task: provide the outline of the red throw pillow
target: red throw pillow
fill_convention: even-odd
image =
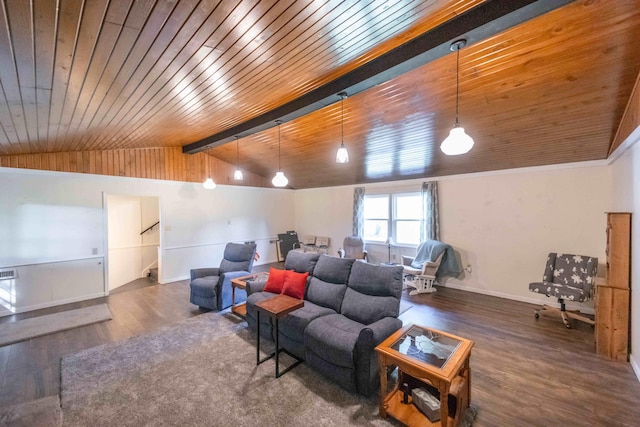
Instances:
[[[303,299],[306,282],[309,275],[309,272],[304,273],[298,273],[291,270],[287,270],[285,276],[284,281],[284,285],[282,291],[283,294],[290,296],[294,298]]]
[[[267,292],[277,293],[278,294],[282,293],[283,288],[285,280],[285,275],[286,271],[284,270],[275,269],[271,267],[269,273],[267,281],[263,290]]]

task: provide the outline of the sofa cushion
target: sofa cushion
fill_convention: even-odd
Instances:
[[[397,317],[399,313],[399,308],[402,289],[402,278],[403,270],[402,266],[383,266],[370,264],[363,262],[356,262],[352,267],[347,289],[341,306],[340,313],[357,322],[369,325],[385,317]]]
[[[192,280],[190,284],[191,292],[196,295],[204,297],[212,297],[216,295],[216,286],[219,280],[219,276],[206,276],[208,277],[203,277]]]
[[[285,270],[275,269],[272,266],[270,269],[268,278],[263,290],[266,292],[270,292],[280,294],[283,289],[285,280],[286,272]]]
[[[311,321],[323,316],[334,314],[336,314],[336,312],[328,308],[317,305],[306,300],[304,307],[294,311],[283,317],[279,321],[279,330],[281,334],[285,335],[289,338],[300,342],[304,342],[304,331]]]
[[[303,299],[306,285],[309,274],[308,272],[302,273],[298,273],[294,271],[287,270],[284,279],[284,284],[281,293],[298,299]]]
[[[399,313],[399,308],[400,302],[398,298],[389,296],[385,297],[368,295],[357,292],[350,288],[347,288],[345,293],[341,309],[341,314],[357,322],[368,325],[377,321],[385,317],[398,317]]]
[[[305,298],[314,303],[331,309],[339,312],[347,286],[347,282],[354,260],[332,257],[322,254],[314,270],[313,277],[310,279]]]
[[[319,258],[317,263],[313,272],[313,276],[325,282],[337,284],[346,284],[348,281],[352,266],[356,260],[352,259],[349,259],[334,257],[326,255],[321,255]]]
[[[308,272],[309,274],[313,274],[316,265],[318,261],[320,255],[316,253],[305,253],[298,251],[289,251],[286,258],[285,263],[285,270],[292,270],[301,273]]]
[[[348,368],[354,368],[354,352],[361,330],[367,327],[340,314],[333,314],[320,317],[311,322],[307,327],[304,334],[305,352],[311,351],[325,361],[337,366]]]

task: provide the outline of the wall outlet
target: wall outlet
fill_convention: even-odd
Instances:
[[[92,248],[92,255],[97,255],[98,253],[98,248]]]
[[[470,264],[468,264],[465,269],[466,272],[470,274],[472,273],[472,268]]]
[[[172,230],[172,227],[169,225],[168,225],[164,227],[165,231],[167,232]]]
[[[395,262],[396,258],[396,254],[392,254],[392,260],[394,260]]]

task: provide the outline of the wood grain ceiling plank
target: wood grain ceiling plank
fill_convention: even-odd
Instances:
[[[49,0],[34,0],[33,5],[35,36],[35,72],[37,116],[39,151],[46,151],[47,144],[49,133],[49,116],[51,103],[55,50],[55,39],[58,14],[56,3]]]
[[[133,3],[133,0],[123,1],[110,2],[104,20],[103,26],[98,38],[96,52],[92,58],[76,107],[80,107],[80,113],[74,112],[71,124],[65,136],[67,147],[75,150],[77,146],[77,136],[81,125],[85,120],[87,113],[94,114],[100,101],[93,102],[96,95],[99,101],[104,97],[105,92],[104,88],[109,87],[116,72],[113,66],[121,67],[126,54],[130,49],[139,31],[134,28],[126,28],[122,26],[134,12],[140,14],[135,20],[146,19],[144,12],[149,12],[151,3],[147,1]],[[106,74],[107,82],[102,81]]]
[[[56,43],[52,90],[50,103],[49,118],[49,127],[46,151],[51,152],[55,151],[56,147],[61,146],[56,139],[58,132],[66,95],[66,91],[69,83],[76,41],[78,35],[77,31],[80,21],[84,1],[64,0],[60,0],[58,15],[58,20],[55,37]]]
[[[201,105],[200,96],[194,93],[200,85],[208,81],[217,87],[222,85],[216,82],[228,79],[227,73],[221,70],[240,67],[246,59],[237,54],[254,41],[244,36],[255,27],[264,28],[263,32],[276,32],[269,27],[278,21],[282,24],[289,21],[296,14],[288,8],[289,4],[285,2],[277,2],[276,8],[263,11],[259,19],[251,19],[248,15],[241,18],[239,22],[245,22],[246,32],[235,31],[233,38],[229,32],[221,35],[221,43],[231,40],[237,49],[225,50],[221,56],[218,51],[220,45],[211,46],[210,54],[199,63],[191,66],[187,63],[173,75],[184,76],[181,81],[165,82],[163,88],[159,89],[147,103],[155,107],[147,109],[147,105],[137,108],[138,114],[126,125],[133,127],[131,122],[140,116],[143,116],[137,121],[143,123],[135,125],[138,129],[146,124],[146,120],[152,119],[158,122],[175,121],[175,114],[170,110],[176,106],[188,104],[193,106],[192,108],[199,109]],[[211,43],[221,26],[219,26],[207,43]],[[182,91],[176,91],[176,87],[183,87]],[[182,101],[186,98],[192,98],[189,102]],[[255,37],[260,37],[262,33],[258,33]],[[286,10],[290,15],[283,15]],[[155,128],[155,124],[147,127]],[[192,89],[188,90],[191,85]]]
[[[173,61],[188,61],[194,53],[198,51],[211,34],[211,30],[204,26],[218,8],[211,7],[207,9],[198,9],[199,13],[195,13],[184,26],[185,30],[179,31],[165,51],[152,65],[144,76],[140,73],[138,85],[135,89],[135,95],[130,97],[121,107],[113,120],[120,130],[129,130],[126,123],[132,107],[153,87],[154,83],[160,81],[160,86],[164,83],[166,78],[165,73],[171,75],[168,69]],[[127,135],[120,132],[114,136],[122,142],[128,139]]]
[[[259,81],[260,73],[256,73],[251,67],[244,67],[242,73],[249,74],[254,81]],[[257,98],[260,99],[263,94],[259,93],[257,94],[253,94],[253,99]],[[252,88],[249,84],[243,81],[243,87]],[[201,112],[204,107],[198,104],[198,109],[200,113],[197,114],[202,114]],[[366,21],[361,25],[361,27],[369,25]],[[285,72],[284,74],[288,75],[293,74],[295,75],[296,73]],[[180,117],[179,120],[190,120],[189,118],[183,119],[185,118]],[[243,96],[240,92],[239,94],[235,94],[239,97]],[[295,40],[305,39],[303,38],[297,37]],[[301,51],[306,51],[309,49],[298,49]],[[390,13],[394,11],[392,8],[388,12]],[[252,65],[258,61],[251,61]],[[353,15],[357,15],[357,10]],[[344,19],[348,20],[349,18],[348,16]],[[335,19],[333,22],[335,25]],[[312,36],[310,39],[314,39]],[[313,68],[312,66],[307,68]],[[406,13],[403,14],[406,15]]]
[[[181,33],[181,38],[176,37],[174,51],[179,52],[174,56],[167,56],[158,60],[154,67],[145,78],[146,84],[140,85],[137,96],[131,97],[129,102],[124,105],[115,120],[120,120],[119,125],[121,132],[115,135],[116,139],[123,140],[122,136],[128,133],[140,131],[136,127],[130,125],[131,120],[135,120],[140,113],[151,112],[155,113],[159,107],[157,102],[152,98],[165,89],[163,93],[179,94],[188,86],[188,82],[195,68],[202,64],[213,50],[212,47],[204,46],[211,36],[212,32],[222,31],[224,38],[232,26],[219,19],[221,15],[237,13],[250,13],[247,3],[221,2],[216,9],[211,9],[208,16],[202,21],[191,25],[188,27],[197,27],[196,31],[191,33]],[[129,134],[125,145],[135,139]],[[206,72],[206,66],[200,66],[201,72]],[[238,19],[244,19],[246,15],[239,14]],[[148,109],[145,107],[152,104]]]
[[[227,125],[227,123],[221,123],[222,126],[220,127],[223,127]],[[308,49],[299,49],[302,51],[308,51]],[[264,85],[263,79],[261,79],[260,82]],[[331,77],[327,75],[326,80],[327,80]],[[294,76],[295,75],[300,73],[293,72]],[[288,72],[284,73],[282,74],[291,74]],[[256,75],[255,71],[252,75]],[[314,68],[310,66],[309,66],[308,68]],[[344,15],[342,12],[340,15]],[[407,13],[403,14],[406,15],[406,14]],[[324,62],[327,63],[327,61]],[[468,5],[467,8],[469,7]],[[330,60],[329,63],[331,62]],[[423,2],[422,4],[424,4]],[[317,56],[316,54],[315,56]],[[295,71],[297,71],[296,69]]]
[[[281,79],[280,75],[295,76],[286,80],[289,88],[294,87],[296,92],[304,92],[313,88],[321,82],[309,75],[309,70],[314,70],[316,74],[328,64],[334,63],[341,57],[347,57],[355,55],[344,51],[336,45],[340,44],[342,46],[351,41],[345,39],[332,44],[330,50],[320,50],[317,42],[315,48],[307,47],[296,47],[290,51],[299,53],[304,52],[304,57],[287,63],[287,69],[272,73],[264,73],[256,67],[250,66],[245,68],[234,75],[243,77],[248,75],[248,79],[239,81],[240,90],[229,88],[226,92],[233,92],[235,98],[243,99],[264,99],[275,88],[283,84],[274,79]],[[269,109],[270,105],[264,105],[259,108],[254,104],[251,108],[237,109],[247,117],[252,117]],[[229,127],[239,122],[243,117],[236,113],[226,121],[218,119],[218,129]],[[362,28],[367,27],[368,23],[364,22],[358,27],[351,25],[353,34],[360,31],[360,36],[368,30]],[[179,120],[191,120],[190,116],[196,114],[202,115],[202,107],[197,111],[190,111],[184,119],[180,116]],[[369,31],[370,40],[377,42],[380,40]],[[388,25],[387,30],[391,33],[397,30]],[[359,46],[356,55],[367,47]],[[286,96],[291,96],[296,93],[290,90]],[[319,37],[311,36],[307,40],[315,40]],[[392,7],[386,10],[390,13],[395,11]],[[335,25],[341,25],[334,20],[330,22]],[[296,81],[305,81],[304,85],[296,82]],[[252,64],[258,64],[258,61],[251,61]],[[244,94],[251,91],[250,96]],[[352,34],[344,32],[353,38]],[[227,96],[221,92],[222,97]],[[270,80],[265,79],[267,75]]]
[[[74,147],[73,143],[74,137],[83,119],[88,107],[105,72],[108,63],[116,45],[123,27],[119,25],[108,22],[104,22],[98,36],[93,53],[85,73],[83,82],[80,88],[78,97],[74,105],[69,124],[66,127],[63,138],[65,141],[65,149],[69,150]]]
[[[298,35],[300,34],[296,34],[296,37],[294,37],[290,40],[292,41],[297,40],[302,38]],[[205,106],[206,105],[201,105],[201,109],[204,110]],[[303,36],[302,39],[305,39]],[[212,90],[215,90],[215,86],[214,89]],[[295,21],[294,22],[295,24]]]
[[[67,149],[65,138],[71,123],[82,90],[100,39],[100,35],[104,29],[104,18],[108,10],[109,0],[86,0],[87,4],[82,13],[77,31],[77,35],[70,75],[58,128],[56,137],[58,151]],[[109,34],[108,39],[112,44],[115,40],[114,34]],[[114,24],[109,24],[109,28],[114,28]]]
[[[5,92],[0,78],[0,126],[2,129],[2,141],[0,144],[0,149],[2,153],[6,155],[11,154],[15,151],[20,151],[20,140],[15,128],[13,120],[12,113],[9,108],[9,103],[5,95]]]
[[[110,58],[106,66],[93,95],[83,113],[82,119],[69,143],[73,150],[79,149],[85,146],[95,135],[91,131],[91,125],[95,119],[97,112],[103,104],[118,75],[125,62],[129,56],[134,45],[140,34],[140,30],[123,26]]]
[[[92,149],[98,146],[102,148],[108,148],[113,137],[109,130],[109,126],[113,118],[120,108],[128,98],[125,92],[131,84],[134,74],[141,73],[166,49],[173,37],[190,17],[198,5],[199,0],[184,0],[175,3],[161,2],[155,7],[136,42],[130,54],[120,70],[116,79],[109,89],[95,116],[91,126],[104,129],[98,137],[93,139],[86,144],[87,149]],[[99,145],[101,143],[106,144],[104,147]]]
[[[23,104],[18,62],[15,51],[13,30],[19,17],[30,14],[29,4],[3,1],[0,16],[0,78],[10,114],[10,121],[5,119],[3,126],[7,132],[7,136],[14,134],[18,137],[10,151],[18,150],[22,152],[29,152],[31,148],[30,143],[30,136],[26,120],[26,115]],[[18,8],[18,17],[9,16]],[[20,44],[24,45],[23,39]],[[24,68],[24,57],[22,61]],[[32,83],[34,78],[30,77]],[[10,24],[13,19],[14,23]]]

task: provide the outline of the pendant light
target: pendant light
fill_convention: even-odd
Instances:
[[[284,187],[288,185],[288,180],[280,169],[281,169],[280,148],[280,126],[282,122],[280,120],[276,120],[276,124],[278,125],[278,171],[272,180],[272,184],[276,187]]]
[[[450,48],[451,51],[456,51],[457,55],[456,60],[456,120],[454,126],[451,130],[449,135],[441,144],[441,150],[447,155],[457,155],[464,154],[470,151],[474,144],[473,140],[469,135],[465,133],[464,128],[459,125],[458,115],[459,93],[459,50],[466,45],[466,39],[460,39],[453,42]]]
[[[243,174],[239,167],[239,138],[240,137],[236,136],[236,142],[237,154],[236,169],[234,173],[234,180],[241,181],[243,180]]]
[[[213,178],[207,178],[203,183],[203,187],[206,189],[211,190],[216,188],[216,183],[211,179]]]
[[[344,108],[343,104],[344,100],[347,96],[346,92],[342,92],[337,95],[341,97],[341,144],[336,154],[336,163],[349,163],[349,157],[348,152],[344,144]]]

